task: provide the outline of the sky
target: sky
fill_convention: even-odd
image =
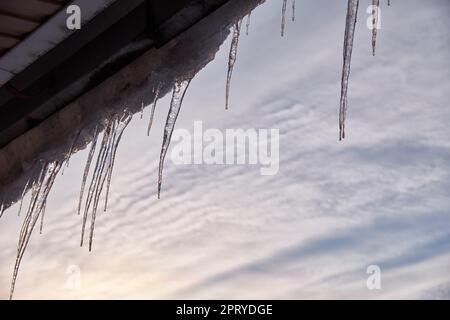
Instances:
[[[88,149],[73,155],[69,167],[57,179],[48,199],[43,235],[34,233],[22,263],[14,297],[20,299],[420,299],[450,299],[450,107],[450,1],[393,0],[390,8],[383,4],[376,56],[371,55],[371,31],[366,26],[366,9],[371,1],[361,1],[353,55],[348,101],[347,139],[338,142],[338,114],[346,4],[342,1],[316,0],[296,0],[296,22],[291,21],[289,7],[285,35],[280,38],[281,0],[270,0],[253,11],[248,36],[242,31],[231,87],[230,110],[224,108],[227,61],[231,38],[223,44],[215,59],[196,75],[188,88],[176,127],[192,132],[195,121],[202,120],[204,129],[280,129],[279,170],[276,175],[263,176],[256,165],[176,165],[167,157],[161,199],[157,199],[157,178],[159,154],[170,95],[159,100],[151,135],[145,134],[151,108],[145,108],[143,120],[136,114],[125,132],[118,150],[107,213],[98,214],[92,252],[79,247],[81,219],[76,213],[83,169]],[[18,204],[6,211],[0,222],[0,299],[8,299],[18,237],[23,216],[17,218]],[[380,289],[369,290],[367,268],[372,265],[380,267]]]

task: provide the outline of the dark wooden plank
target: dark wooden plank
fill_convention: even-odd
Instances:
[[[10,48],[17,44],[20,40],[20,38],[10,36],[6,34],[0,33],[0,48],[1,50],[5,50]]]
[[[4,33],[9,34],[13,36],[22,37],[32,31],[39,26],[39,23],[31,21],[25,20],[20,19],[6,15],[0,13],[0,31]]]
[[[13,16],[27,20],[37,21],[41,21],[54,13],[59,10],[62,6],[58,4],[47,3],[36,0],[16,0],[12,1],[0,1],[0,12],[4,14]]]

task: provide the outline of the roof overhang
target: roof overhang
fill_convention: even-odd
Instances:
[[[68,3],[26,38],[5,54],[0,59],[0,149],[50,116],[87,91],[93,88],[151,48],[159,47],[230,0],[75,0]],[[66,26],[66,7],[73,4],[77,5],[81,8],[82,26],[80,30],[69,30]]]

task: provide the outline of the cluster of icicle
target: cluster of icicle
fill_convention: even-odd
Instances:
[[[124,130],[130,121],[132,116],[128,111],[120,115],[113,115],[106,120],[103,136],[94,171],[92,175],[84,207],[82,234],[81,245],[83,244],[84,233],[88,216],[90,212],[91,219],[89,241],[89,250],[91,250],[96,215],[98,204],[106,182],[104,210],[106,210],[108,196],[114,164],[117,149]],[[56,161],[52,162],[44,161],[39,161],[40,167],[39,174],[32,184],[31,189],[31,199],[20,232],[16,258],[11,285],[10,298],[12,298],[19,269],[24,253],[38,221],[40,233],[42,234],[47,198],[58,173],[63,167],[65,162],[67,167],[71,156],[74,150],[74,146],[80,135],[80,131],[78,131],[68,153],[67,153],[64,161]],[[94,156],[99,130],[97,127],[88,156],[82,182],[78,212],[80,214],[84,190],[93,156]],[[22,207],[23,199],[28,188],[29,182],[27,182],[22,194],[18,213],[19,217]]]
[[[23,222],[19,237],[15,264],[14,267],[10,294],[10,298],[12,298],[17,277],[21,261],[34,229],[40,219],[40,232],[42,233],[43,224],[47,199],[48,195],[55,180],[56,176],[61,168],[61,162],[57,161],[53,162],[42,161],[39,175],[31,187],[31,198],[29,206]]]
[[[281,36],[283,37],[285,33],[286,19],[287,4],[287,0],[283,0],[282,6],[281,25]],[[295,0],[292,0],[292,21],[295,21]]]
[[[229,108],[229,97],[232,75],[234,67],[237,57],[237,52],[240,34],[241,32],[242,18],[233,24],[232,31],[232,37],[228,61],[228,68],[226,86],[225,105],[225,109],[228,110]],[[283,37],[285,33],[285,16],[287,8],[287,0],[283,0],[282,11],[281,36]],[[249,35],[249,31],[251,15],[251,11],[247,16],[246,27],[246,35]],[[292,21],[295,21],[295,0],[292,0]]]
[[[96,161],[85,200],[82,218],[82,226],[80,246],[83,246],[87,221],[90,215],[89,242],[89,251],[92,251],[92,243],[98,206],[102,192],[106,182],[106,190],[104,196],[104,212],[107,209],[108,197],[116,154],[118,146],[124,131],[131,120],[132,114],[126,111],[121,116],[116,114],[106,119],[105,127],[101,141],[100,148],[98,152]],[[97,126],[95,133],[89,152],[83,175],[78,208],[78,215],[80,215],[82,207],[85,188],[96,147],[99,133]]]
[[[90,217],[89,236],[89,250],[91,252],[97,211],[102,194],[104,195],[104,212],[107,208],[108,197],[117,149],[124,131],[131,120],[132,114],[127,111],[120,115],[115,114],[109,117],[105,121],[103,133],[93,172],[90,177],[89,187],[85,196],[86,187],[100,132],[100,126],[97,127],[91,144],[83,175],[78,206],[78,215],[82,215],[82,225],[80,246],[83,246],[88,221]],[[60,161],[51,162],[41,161],[41,169],[38,177],[31,186],[31,200],[20,233],[16,259],[11,286],[10,298],[12,298],[20,263],[36,223],[40,220],[40,232],[42,232],[47,197],[58,173],[63,166]],[[348,0],[348,4],[344,38],[343,63],[339,120],[339,139],[345,139],[345,122],[347,106],[347,94],[353,44],[359,4],[359,0]],[[161,193],[164,162],[185,94],[191,81],[192,77],[175,80],[169,111],[164,129],[164,135],[160,155],[157,188],[159,200]],[[231,45],[229,54],[226,84],[225,109],[229,109],[229,95],[232,75],[237,56],[237,52],[242,22],[242,18],[233,24]],[[373,56],[375,53],[377,32],[379,0],[372,0],[374,10],[372,42]],[[161,87],[157,86],[153,91],[154,97],[147,132],[148,136],[153,122],[156,105],[159,98]],[[287,0],[282,2],[281,36],[285,35],[285,28],[287,5]],[[75,136],[74,140],[65,160],[67,167],[76,142],[80,135],[81,129]],[[28,181],[23,191],[19,209],[19,216],[22,206],[22,202],[29,185]],[[251,12],[247,15],[246,28],[246,35],[249,31]],[[295,0],[292,0],[292,21],[295,21]],[[4,212],[4,204],[2,203],[0,209],[0,219]],[[143,116],[144,104],[142,104],[141,119]]]
[[[347,109],[347,95],[354,38],[358,10],[359,4],[359,0],[348,0],[348,5],[344,38],[343,63],[341,86],[341,93],[339,113],[339,140],[345,139],[345,124]],[[225,109],[229,109],[229,96],[231,80],[232,75],[237,56],[237,51],[242,21],[242,18],[233,25],[232,36],[232,40],[229,54],[226,90]],[[372,26],[372,54],[375,56],[379,14],[380,0],[372,0],[373,15]],[[281,27],[281,36],[285,36],[286,19],[286,15],[288,0],[282,0]],[[295,0],[292,0],[292,21],[295,21]],[[248,35],[251,13],[247,15],[246,30],[246,34]],[[387,3],[390,7],[390,0],[387,0]]]

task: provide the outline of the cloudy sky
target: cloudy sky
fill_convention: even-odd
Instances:
[[[258,166],[175,165],[168,157],[165,167],[162,200],[156,198],[158,154],[170,99],[168,95],[159,101],[151,136],[145,134],[150,108],[145,111],[143,121],[136,115],[123,137],[117,156],[108,212],[99,214],[92,253],[78,246],[82,221],[76,214],[77,201],[87,150],[75,154],[63,176],[59,176],[49,197],[43,236],[35,233],[23,260],[14,297],[20,299],[39,298],[77,299],[104,298],[307,298],[450,298],[450,71],[450,1],[393,0],[391,7],[382,6],[382,28],[379,33],[377,57],[371,55],[371,32],[366,26],[368,0],[362,0],[353,56],[346,141],[338,142],[338,110],[342,49],[346,7],[344,1],[298,0],[296,22],[287,21],[285,38],[280,37],[281,0],[269,0],[253,12],[249,35],[242,34],[231,88],[231,110],[224,111],[224,91],[230,38],[224,43],[216,58],[193,79],[186,96],[176,127],[192,131],[194,121],[202,119],[204,128],[280,129],[280,166],[277,176],[260,176]],[[21,221],[16,204],[6,212],[0,223],[0,298],[7,299]],[[366,267],[377,264],[381,270],[381,290],[368,290]],[[71,283],[78,271],[82,282],[80,288],[72,288]]]

